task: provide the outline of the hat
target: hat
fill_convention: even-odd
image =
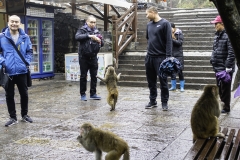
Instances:
[[[218,15],[214,20],[209,23],[213,23],[212,24],[218,23],[222,23],[222,20],[220,16]]]

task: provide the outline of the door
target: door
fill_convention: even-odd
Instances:
[[[31,63],[30,64],[31,73],[39,73],[40,71],[40,64],[39,66],[40,58],[40,54],[39,37],[39,23],[38,19],[30,18],[28,18],[27,21],[27,32],[30,38],[32,44],[33,54],[33,58]]]
[[[42,36],[42,72],[53,72],[53,38],[52,40],[53,34],[53,24],[52,20],[42,19],[42,32],[41,30]]]

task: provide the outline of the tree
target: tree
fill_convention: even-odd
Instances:
[[[237,62],[238,68],[240,68],[240,1],[238,0],[209,0],[213,2],[217,9],[221,17],[225,27],[225,29],[228,35],[235,53],[236,58]]]

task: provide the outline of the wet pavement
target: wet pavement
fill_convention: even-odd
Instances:
[[[148,102],[149,91],[148,88],[134,87],[119,87],[119,97],[115,112],[109,112],[110,108],[106,101],[107,90],[105,85],[98,85],[97,92],[102,98],[102,100],[96,100],[80,101],[79,90],[79,82],[66,81],[63,76],[57,75],[54,79],[40,80],[33,80],[33,86],[29,88],[29,114],[35,123],[26,123],[21,121],[20,112],[20,104],[19,95],[17,89],[15,98],[18,118],[19,123],[10,127],[5,127],[4,125],[8,119],[8,114],[5,99],[4,90],[0,88],[0,159],[5,160],[95,160],[94,154],[87,151],[78,143],[76,139],[79,133],[79,126],[88,121],[97,127],[114,132],[129,143],[131,160],[179,160],[183,159],[192,145],[192,135],[190,125],[190,116],[192,108],[202,92],[201,90],[186,90],[182,94],[180,91],[170,92],[169,107],[168,111],[161,111],[160,97],[158,94],[158,107],[153,109],[146,110],[144,107]],[[232,99],[232,109],[230,114],[220,116],[220,125],[225,127],[234,128],[240,128],[240,98]],[[87,94],[89,99],[89,83]],[[107,155],[104,152],[103,156]]]

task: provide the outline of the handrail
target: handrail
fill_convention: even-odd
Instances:
[[[118,67],[118,58],[119,56],[126,47],[133,41],[137,42],[136,41],[137,35],[137,0],[133,0],[133,5],[127,10],[125,14],[118,18],[116,17],[118,16],[114,15],[112,17],[112,33],[113,39],[112,37],[113,49],[113,56],[115,59],[115,63],[114,65],[117,69]]]

